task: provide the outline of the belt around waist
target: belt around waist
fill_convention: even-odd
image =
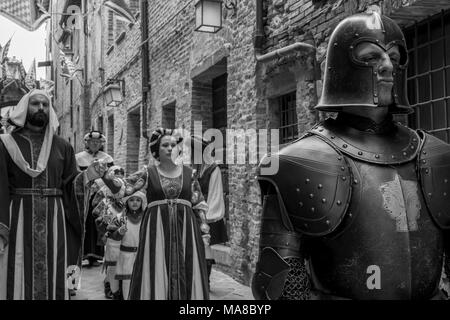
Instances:
[[[10,193],[12,195],[29,195],[33,196],[50,197],[56,197],[64,195],[61,189],[51,188],[15,188],[17,189],[12,189]]]
[[[150,208],[152,207],[166,204],[171,205],[182,204],[187,206],[192,207],[192,206],[191,202],[183,199],[165,199],[163,200],[159,200],[151,202],[148,206],[148,208]]]
[[[120,251],[127,252],[137,252],[138,248],[139,247],[132,247],[121,245],[120,247]]]

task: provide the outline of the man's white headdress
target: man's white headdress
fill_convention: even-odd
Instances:
[[[36,95],[41,95],[46,97],[49,102],[49,122],[47,126],[43,143],[40,152],[36,168],[35,169],[31,168],[30,164],[25,160],[16,142],[12,136],[8,134],[2,135],[0,137],[14,162],[20,169],[30,176],[34,178],[40,175],[44,171],[47,166],[48,161],[52,145],[53,137],[59,125],[56,113],[52,106],[50,97],[46,91],[36,89],[31,91],[22,98],[17,105],[10,110],[9,120],[17,127],[24,127],[26,122],[28,111],[29,102],[30,98]]]

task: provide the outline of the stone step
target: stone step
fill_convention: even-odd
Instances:
[[[216,264],[220,265],[224,267],[231,267],[232,263],[231,256],[230,254],[231,250],[230,246],[225,245],[221,244],[216,244],[218,245],[213,245],[211,246],[212,256],[216,263]]]

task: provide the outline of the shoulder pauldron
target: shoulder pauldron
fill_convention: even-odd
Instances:
[[[340,152],[329,145],[319,137],[309,136],[283,149],[279,154],[279,169],[277,174],[270,176],[259,176],[260,180],[270,181],[275,187],[282,200],[282,211],[285,211],[295,230],[304,234],[314,236],[322,236],[333,232],[344,218],[351,196],[351,186],[352,176],[350,168],[345,158]]]
[[[418,166],[422,189],[426,203],[431,215],[439,226],[444,229],[450,229],[450,145],[435,137],[422,131],[419,131],[422,141],[420,156],[418,158]]]

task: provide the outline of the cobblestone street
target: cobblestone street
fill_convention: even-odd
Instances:
[[[211,276],[211,283],[210,300],[254,300],[252,293],[250,288],[239,283],[224,273],[213,268]],[[105,274],[101,272],[102,266],[99,267],[83,268],[81,284],[82,289],[78,291],[75,297],[72,297],[73,300],[107,300],[104,295],[103,282]]]

